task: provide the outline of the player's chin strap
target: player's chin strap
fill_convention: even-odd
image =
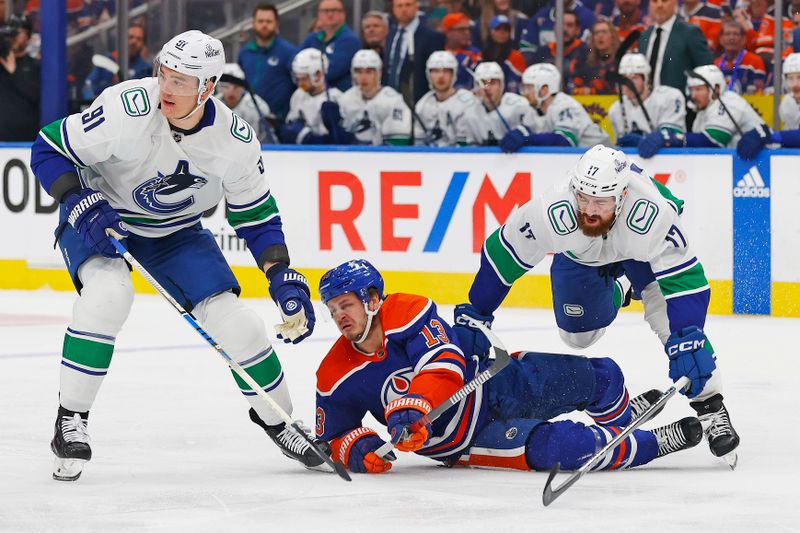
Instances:
[[[182,117],[173,119],[177,121],[188,119],[190,117],[200,109],[203,108],[205,103],[211,95],[209,92],[209,96],[202,100],[198,94],[198,102],[195,108],[190,112],[186,115]]]
[[[374,311],[370,311],[368,303],[364,303],[364,307],[367,315],[367,322],[364,331],[358,340],[355,341],[355,344],[359,344],[365,341],[369,334],[374,316],[376,316],[380,309],[384,301],[380,300],[375,310]]]

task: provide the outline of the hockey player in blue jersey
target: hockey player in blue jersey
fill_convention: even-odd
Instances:
[[[721,379],[713,349],[703,330],[710,297],[710,290],[702,266],[692,250],[679,216],[683,203],[634,164],[621,151],[598,145],[585,152],[568,176],[567,182],[522,206],[498,229],[488,237],[482,250],[480,267],[469,292],[469,303],[456,306],[455,317],[460,337],[475,354],[488,350],[488,339],[468,322],[468,318],[489,324],[513,283],[550,253],[554,253],[550,274],[555,315],[560,334],[565,343],[576,349],[586,348],[598,340],[612,321],[629,290],[644,303],[646,319],[663,344],[669,360],[669,375],[674,381],[685,375],[691,379],[691,387],[685,391],[704,426],[712,453],[727,460],[735,467],[735,450],[740,442],[723,402]]]
[[[61,204],[57,240],[78,295],[64,340],[61,365],[59,408],[51,447],[56,457],[55,480],[76,480],[91,455],[87,429],[88,414],[111,363],[115,340],[129,313],[134,295],[128,267],[105,236],[108,229],[127,240],[127,248],[186,309],[192,312],[223,347],[284,410],[291,413],[291,399],[279,359],[271,345],[262,318],[238,300],[239,285],[211,233],[199,224],[203,213],[226,198],[229,221],[269,280],[269,291],[284,319],[275,329],[285,342],[299,342],[312,333],[315,318],[305,277],[289,267],[289,256],[276,203],[269,190],[259,144],[250,126],[211,95],[226,62],[222,42],[195,30],[182,33],[164,45],[156,61],[155,77],[128,81],[106,89],[84,113],[69,116],[45,126],[32,146],[31,165],[42,187]],[[251,406],[250,418],[264,428],[284,453],[311,468],[322,463],[293,427],[287,426],[245,382],[234,376]]]
[[[320,364],[317,374],[316,436],[331,445],[332,457],[356,473],[380,473],[391,469],[391,463],[374,452],[385,443],[374,430],[363,426],[363,418],[368,412],[393,435],[411,427],[409,436],[395,445],[399,450],[416,453],[451,465],[484,466],[525,470],[548,470],[558,461],[563,469],[576,469],[661,395],[656,389],[630,400],[620,368],[612,359],[529,352],[515,353],[508,366],[433,422],[414,425],[491,363],[484,358],[463,350],[450,325],[439,315],[435,303],[428,298],[409,294],[385,294],[382,275],[366,260],[352,260],[327,272],[320,281],[320,296],[329,309],[341,335]],[[702,439],[702,428],[697,418],[690,417],[650,431],[636,430],[597,468],[612,469],[634,467],[670,453],[692,447]],[[584,410],[596,423],[590,426],[567,420],[548,422],[550,418],[575,410]]]

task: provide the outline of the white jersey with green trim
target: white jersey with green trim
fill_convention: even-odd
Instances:
[[[258,138],[262,143],[266,141],[275,142],[274,140],[270,141],[268,131],[271,127],[262,117],[267,118],[271,113],[269,106],[260,96],[255,95],[255,102],[249,93],[245,92],[236,106],[230,109],[232,112],[245,120],[255,131]],[[274,139],[274,131],[272,135]],[[256,102],[258,106],[256,109]]]
[[[467,143],[471,145],[481,145],[490,144],[491,138],[498,142],[510,130],[522,125],[532,126],[536,124],[537,114],[535,110],[524,97],[517,94],[505,92],[502,96],[497,109],[488,109],[485,103],[468,108],[465,116],[467,131]]]
[[[650,127],[642,108],[635,100],[631,101],[627,96],[623,96],[623,104],[618,100],[613,103],[609,109],[609,118],[616,138],[618,139],[625,134],[633,132],[650,133],[654,129],[668,128],[682,132],[686,132],[686,112],[684,95],[677,89],[663,84],[654,89],[643,102],[643,106],[648,112],[653,128]],[[622,110],[624,105],[625,117],[623,117]],[[624,123],[627,118],[627,129]]]
[[[559,91],[553,98],[544,115],[543,132],[553,132],[564,136],[572,146],[590,147],[598,144],[611,145],[608,135],[598,124],[594,123],[586,110],[577,100]]]
[[[779,110],[780,117],[783,122],[783,130],[789,130],[800,129],[800,102],[790,94],[785,94],[781,102]]]
[[[197,223],[205,211],[218,205],[223,196],[231,204],[244,207],[229,217],[234,228],[241,224],[263,223],[278,214],[265,177],[259,142],[249,124],[234,114],[221,102],[213,97],[206,102],[200,126],[191,135],[172,131],[168,122],[159,110],[159,92],[157,78],[145,78],[123,82],[106,89],[85,112],[68,116],[43,128],[41,137],[76,165],[84,185],[101,192],[117,211],[133,233],[147,237],[160,237]]]
[[[627,197],[615,223],[606,235],[601,237],[587,237],[579,228],[575,196],[567,186],[559,187],[526,203],[513,213],[505,223],[485,241],[485,254],[499,278],[507,287],[542,260],[549,253],[563,253],[576,262],[590,266],[600,266],[631,259],[649,263],[667,299],[709,288],[702,269],[690,247],[679,216],[681,201],[676,199],[666,190],[662,193],[653,181],[635,167],[631,170]]]
[[[696,133],[702,133],[715,144],[721,147],[736,147],[741,135],[718,99],[714,98],[705,109],[698,111],[691,129]],[[762,125],[763,121],[749,104],[738,94],[732,91],[726,90],[721,97],[723,102],[743,133]]]
[[[478,99],[473,93],[465,89],[458,89],[453,95],[442,101],[437,100],[435,91],[429,91],[416,103],[415,110],[418,118],[414,122],[414,130],[415,144],[420,145],[427,144],[435,146],[452,146],[466,144],[468,135],[465,117],[468,109],[481,105]],[[417,122],[422,121],[424,128]]]
[[[361,144],[381,145],[386,144],[408,144],[411,134],[411,113],[401,94],[391,87],[382,87],[376,95],[365,101],[359,86],[354,86],[345,92],[339,101],[344,128],[354,134]]]
[[[300,89],[295,90],[290,99],[290,108],[286,118],[286,122],[292,122],[298,120],[302,120],[304,124],[310,128],[312,133],[316,135],[324,135],[329,133],[323,123],[320,111],[323,102],[329,100],[337,103],[342,97],[341,91],[335,88],[329,88],[327,92],[323,91],[316,95],[312,95],[304,90]]]

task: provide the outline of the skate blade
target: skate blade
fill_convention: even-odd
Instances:
[[[76,481],[80,476],[82,472],[84,464],[86,463],[86,459],[80,459],[60,458],[56,457],[53,472],[53,479],[60,481]]]
[[[721,457],[727,463],[731,470],[735,470],[738,463],[738,454],[734,451],[733,451]]]

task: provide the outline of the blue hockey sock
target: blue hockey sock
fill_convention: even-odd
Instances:
[[[623,374],[618,365],[611,358],[589,358],[590,363],[595,371],[595,387],[593,395],[585,410],[598,424],[624,426],[631,422],[631,410],[628,392],[625,386]]]

